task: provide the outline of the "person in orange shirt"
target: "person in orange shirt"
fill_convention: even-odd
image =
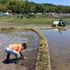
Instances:
[[[22,45],[20,44],[12,44],[8,46],[10,47],[6,47],[5,51],[7,52],[7,60],[11,59],[10,58],[10,54],[12,54],[16,55],[16,58],[19,59],[23,57],[22,53],[20,52],[23,50],[27,48],[25,41]]]

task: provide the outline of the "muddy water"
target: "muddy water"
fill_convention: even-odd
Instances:
[[[50,56],[51,66],[52,70],[70,70],[70,29],[58,31],[57,29],[53,29],[49,30],[43,30],[44,33],[47,38],[50,52]]]
[[[14,30],[16,31],[12,30],[2,30],[4,31],[0,31],[0,70],[35,70],[36,59],[37,57],[38,52],[38,48],[39,40],[37,34],[31,31],[16,30]],[[25,57],[26,55],[27,59],[19,62],[23,62],[22,66],[21,64],[16,64],[13,62],[8,64],[4,63],[4,62],[6,58],[5,46],[6,47],[8,47],[9,44],[16,43],[23,43],[24,41],[28,41],[28,46],[26,50],[21,52],[24,54]],[[15,56],[11,55],[10,57],[11,59],[15,58]]]

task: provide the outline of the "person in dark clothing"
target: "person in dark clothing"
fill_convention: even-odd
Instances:
[[[63,19],[60,19],[58,25],[59,26],[65,26],[65,23],[61,20]]]

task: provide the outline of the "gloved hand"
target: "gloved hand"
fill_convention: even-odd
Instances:
[[[20,54],[21,55],[20,59],[24,59],[24,60],[28,57],[24,57],[21,51]]]

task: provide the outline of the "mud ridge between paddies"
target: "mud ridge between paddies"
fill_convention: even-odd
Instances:
[[[50,60],[50,56],[49,51],[47,40],[43,33],[38,30],[34,29],[31,30],[35,32],[38,34],[38,35],[40,39],[39,46],[39,52],[37,57],[36,68],[35,70],[51,70]]]

